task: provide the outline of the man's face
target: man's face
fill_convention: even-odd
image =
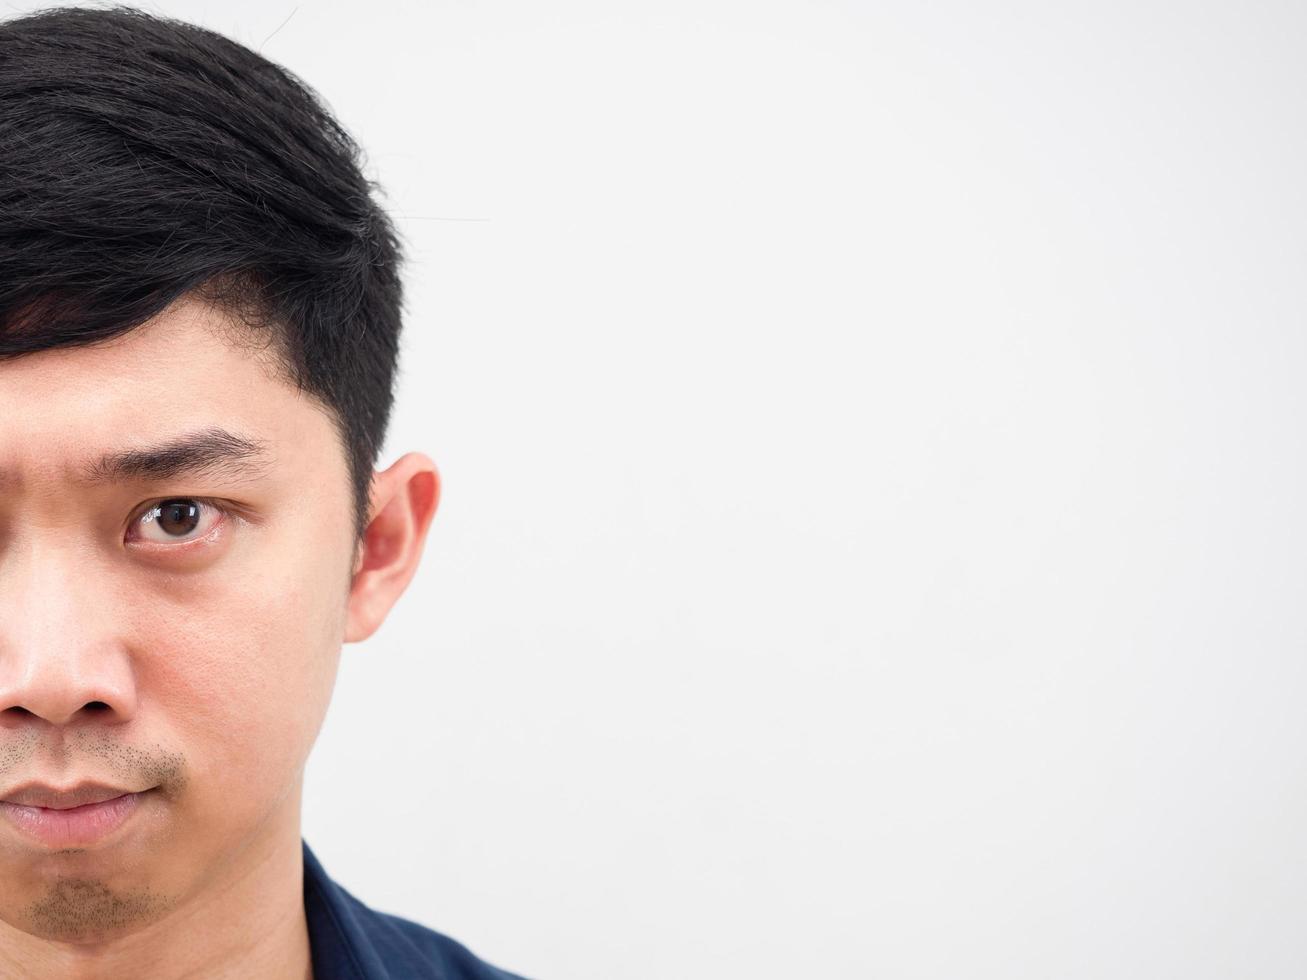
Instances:
[[[51,939],[94,943],[138,928],[211,888],[293,823],[298,839],[300,778],[329,703],[345,628],[353,546],[351,500],[344,453],[325,409],[281,380],[250,350],[231,345],[214,326],[231,323],[207,306],[185,299],[145,325],[99,347],[48,351],[0,363],[0,800],[32,781],[63,788],[90,780],[145,793],[125,823],[89,845],[65,847],[33,840],[0,814],[0,942],[16,930]],[[263,455],[226,461],[221,438],[207,466],[167,477],[130,456],[126,466],[91,468],[106,455],[154,447],[216,428],[263,447]]]

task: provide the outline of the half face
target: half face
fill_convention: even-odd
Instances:
[[[350,491],[344,452],[325,408],[280,379],[254,353],[229,342],[232,325],[220,312],[185,299],[136,330],[93,348],[53,350],[0,363],[0,800],[36,783],[64,789],[89,781],[141,794],[126,819],[38,818],[37,810],[0,804],[0,944],[24,934],[75,943],[99,943],[141,928],[248,867],[275,836],[298,838],[301,773],[328,706],[344,634],[353,550]]]

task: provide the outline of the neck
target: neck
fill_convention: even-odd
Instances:
[[[203,891],[137,931],[88,945],[56,942],[34,936],[0,920],[0,975],[43,980],[88,980],[108,976],[139,977],[168,980],[199,976],[221,980],[312,980],[309,939],[303,901],[303,870],[300,815],[301,783],[254,839],[240,850]]]

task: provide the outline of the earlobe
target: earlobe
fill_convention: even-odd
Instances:
[[[430,458],[420,453],[407,453],[385,470],[374,473],[369,521],[357,559],[349,594],[344,643],[365,640],[377,630],[416,572],[429,528],[439,501],[441,486],[439,472]]]

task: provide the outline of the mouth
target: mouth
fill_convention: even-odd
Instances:
[[[15,830],[45,847],[60,848],[86,846],[103,841],[127,823],[153,789],[137,792],[111,791],[104,787],[93,787],[60,794],[41,789],[35,789],[11,795],[9,799],[0,801],[0,813]],[[55,804],[51,806],[33,805],[27,801],[38,797]],[[88,797],[100,797],[86,802],[73,802]]]

